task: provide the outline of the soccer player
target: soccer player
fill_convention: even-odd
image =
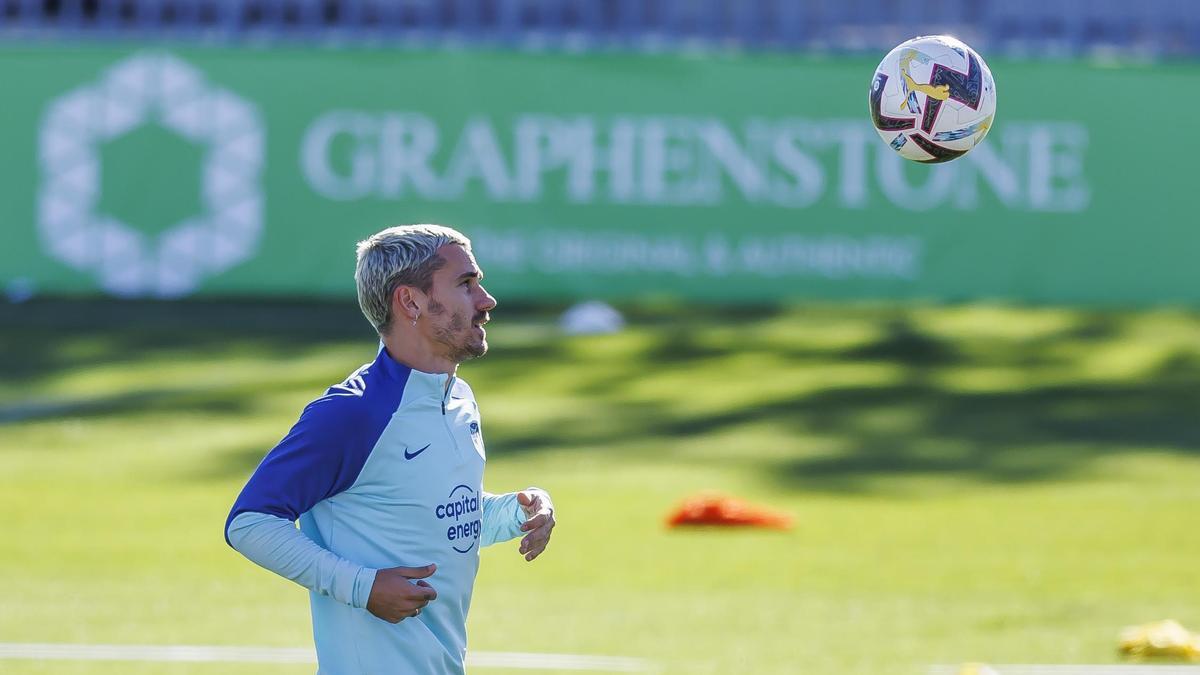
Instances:
[[[485,458],[479,410],[470,387],[455,376],[458,364],[487,352],[485,325],[497,301],[486,291],[468,239],[453,229],[433,224],[387,228],[358,244],[355,277],[360,307],[382,339],[378,356],[308,405],[290,431],[258,466],[234,504],[225,526],[226,541],[250,560],[309,589],[314,636],[321,675],[463,674],[466,648],[465,623],[482,547],[523,535],[518,551],[530,562],[545,549],[556,521],[549,494],[537,488],[497,496],[481,490]]]

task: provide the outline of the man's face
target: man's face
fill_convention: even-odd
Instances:
[[[480,356],[487,352],[486,333],[482,325],[490,319],[489,313],[498,303],[481,285],[482,273],[472,255],[459,245],[447,243],[438,249],[438,254],[446,263],[434,272],[429,297],[428,311],[432,333],[431,339],[444,350],[443,354],[456,364]]]

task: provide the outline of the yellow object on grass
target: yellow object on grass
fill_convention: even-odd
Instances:
[[[998,675],[997,671],[986,664],[980,663],[964,663],[961,668],[958,675]]]
[[[1120,634],[1119,650],[1124,654],[1140,658],[1160,657],[1189,659],[1195,661],[1200,661],[1200,635],[1193,634],[1176,621],[1170,619],[1141,625],[1127,627]]]

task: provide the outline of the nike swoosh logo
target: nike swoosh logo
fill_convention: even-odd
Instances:
[[[410,453],[406,447],[404,452],[404,456],[406,460],[410,460],[414,458],[430,447],[431,444],[427,444],[427,445],[418,450]]]

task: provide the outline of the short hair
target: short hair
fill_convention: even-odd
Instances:
[[[355,276],[358,301],[362,312],[381,336],[387,333],[392,320],[391,299],[399,286],[413,286],[425,292],[431,291],[433,273],[446,263],[436,251],[445,244],[456,244],[471,252],[470,241],[465,235],[449,227],[431,224],[415,224],[390,227],[379,232],[358,243]]]

